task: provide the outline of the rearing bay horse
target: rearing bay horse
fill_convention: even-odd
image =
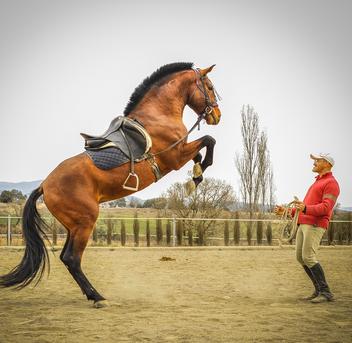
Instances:
[[[102,307],[105,299],[91,284],[81,269],[81,259],[99,214],[99,203],[124,197],[134,192],[122,187],[130,172],[130,163],[125,163],[118,167],[108,170],[98,169],[85,152],[64,161],[53,170],[37,189],[32,192],[27,201],[23,213],[23,234],[26,244],[24,256],[18,266],[7,274],[0,277],[0,286],[22,288],[26,286],[34,280],[39,281],[43,274],[45,267],[49,265],[48,253],[44,243],[45,233],[45,224],[36,209],[36,202],[42,194],[45,203],[50,212],[67,230],[67,238],[61,253],[60,258],[87,298],[93,301],[96,307]],[[205,136],[192,142],[187,142],[188,133],[183,121],[183,111],[187,104],[198,116],[198,122],[204,118],[209,125],[219,124],[221,114],[216,99],[216,93],[211,82],[207,76],[214,66],[204,69],[194,69],[192,63],[171,63],[160,68],[142,82],[134,91],[124,111],[124,115],[141,123],[152,139],[151,155],[162,176],[183,166],[192,159],[199,170],[193,177],[193,185],[197,186],[202,180],[202,173],[212,164],[215,141],[211,136]],[[135,164],[133,172],[139,176],[139,191],[156,181],[155,171],[149,160],[143,160]],[[199,150],[206,148],[206,153],[203,160]]]

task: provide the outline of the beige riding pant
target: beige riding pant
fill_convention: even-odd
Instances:
[[[297,231],[296,240],[296,257],[299,263],[307,266],[310,268],[314,266],[318,262],[317,257],[317,252],[322,238],[324,233],[325,233],[325,229],[320,227],[316,227],[312,225],[300,224]]]

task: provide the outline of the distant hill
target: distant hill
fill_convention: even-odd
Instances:
[[[25,195],[29,195],[33,190],[39,186],[42,181],[43,180],[35,180],[37,181],[22,182],[18,182],[14,183],[10,182],[0,182],[0,192],[7,190],[12,191],[10,190],[15,189],[20,191]]]
[[[31,192],[41,184],[42,180],[35,180],[37,181],[22,182],[18,182],[14,183],[10,182],[0,182],[0,193],[5,190],[9,190],[10,191],[14,189],[21,191],[22,193],[23,194],[28,196]],[[126,196],[127,204],[131,203],[129,202],[134,202],[143,204],[144,200],[140,198],[133,196]]]

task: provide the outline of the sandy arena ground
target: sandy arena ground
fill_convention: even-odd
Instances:
[[[36,288],[30,287],[21,291],[0,290],[0,343],[24,342],[28,343],[83,342],[257,342],[352,342],[352,249],[348,247],[343,248],[321,248],[320,259],[337,300],[333,303],[315,304],[298,300],[312,291],[311,285],[303,271],[295,261],[293,249],[263,249],[217,248],[213,249],[121,248],[88,248],[84,256],[83,267],[93,284],[110,301],[110,307],[95,310],[81,293],[78,287],[58,258],[59,250],[51,260],[51,273],[49,279],[45,278]],[[24,251],[0,248],[0,274],[5,273],[19,261]],[[164,256],[174,258],[176,261],[159,261]]]

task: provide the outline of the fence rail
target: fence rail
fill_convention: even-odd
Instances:
[[[150,246],[213,245],[217,246],[224,245],[277,245],[283,226],[290,222],[277,219],[221,218],[180,218],[158,217],[151,218],[135,217],[118,218],[114,217],[99,217],[89,243],[91,245],[136,246]],[[21,229],[21,217],[7,215],[9,216],[0,216],[0,245],[24,245]],[[351,244],[352,236],[352,220],[332,220],[329,229],[323,236],[322,244]],[[52,217],[43,217],[49,228],[48,235],[53,245],[63,245],[66,238],[66,230]]]

